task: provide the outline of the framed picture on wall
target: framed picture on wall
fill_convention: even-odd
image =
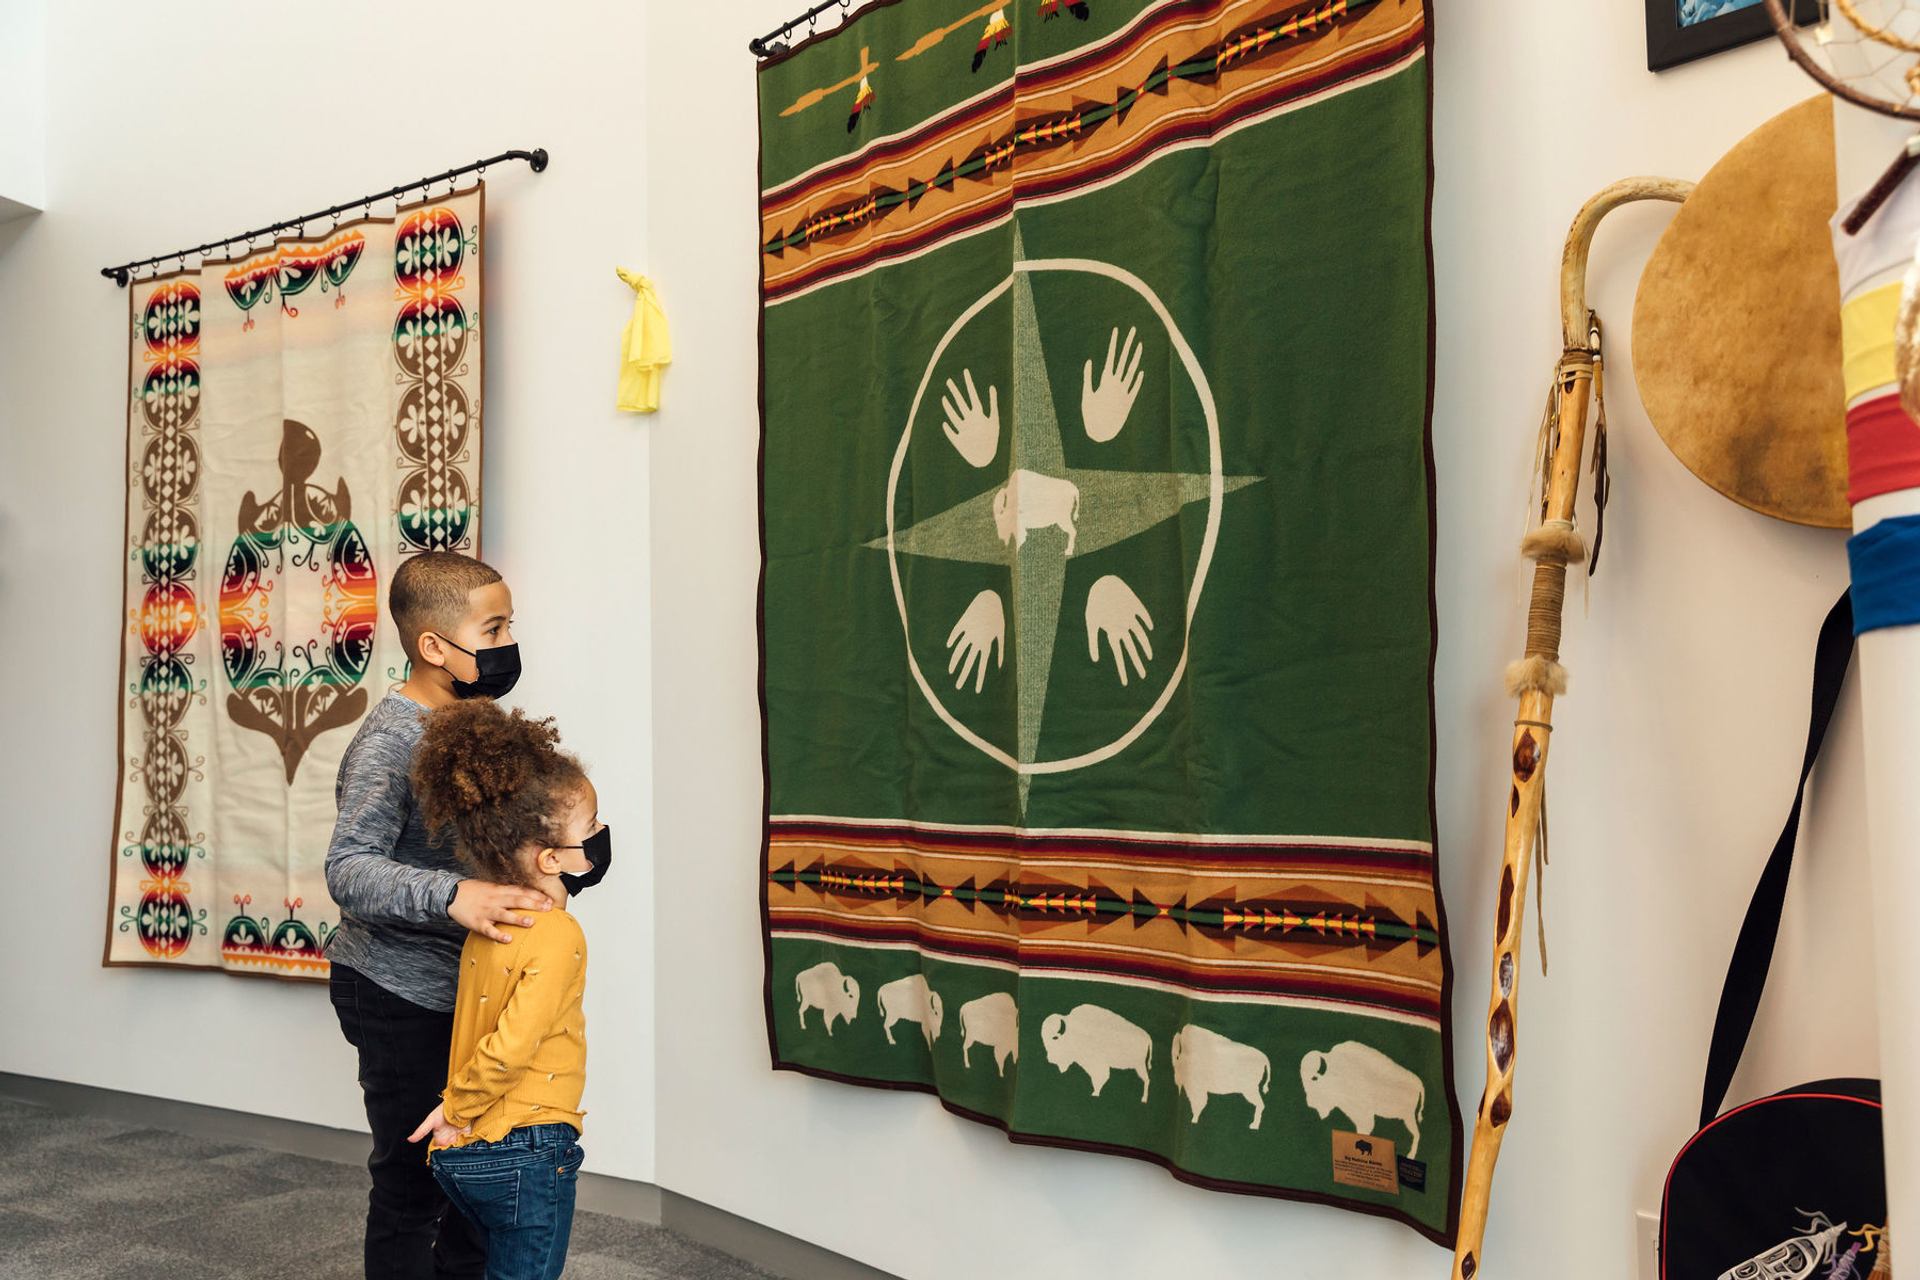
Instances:
[[[1650,71],[1657,71],[1773,35],[1772,21],[1762,0],[1645,0],[1647,31],[1647,64]],[[1819,18],[1817,0],[1785,0],[1794,10],[1795,21],[1803,25]]]

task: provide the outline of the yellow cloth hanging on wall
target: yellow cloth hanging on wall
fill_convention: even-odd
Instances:
[[[617,408],[624,412],[649,413],[658,410],[661,372],[672,359],[671,343],[665,315],[651,281],[647,277],[623,268],[617,268],[618,276],[636,291],[634,311],[623,333],[621,369],[617,397]]]

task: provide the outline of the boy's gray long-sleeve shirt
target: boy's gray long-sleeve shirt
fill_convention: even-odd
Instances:
[[[341,913],[340,926],[327,947],[329,960],[351,967],[393,993],[431,1010],[450,1011],[454,1005],[460,954],[467,931],[446,913],[460,880],[469,878],[455,858],[450,834],[440,845],[430,840],[412,793],[410,773],[414,752],[424,732],[426,709],[400,693],[390,693],[370,711],[343,757],[336,786],[338,816],[325,864],[327,886]]]

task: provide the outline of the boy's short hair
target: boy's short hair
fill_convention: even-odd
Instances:
[[[405,559],[394,575],[389,590],[389,610],[409,661],[419,663],[418,638],[425,630],[445,635],[465,620],[471,591],[502,581],[502,575],[479,560],[455,552],[425,552]]]

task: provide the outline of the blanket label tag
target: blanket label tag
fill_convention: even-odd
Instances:
[[[1402,1187],[1417,1192],[1425,1191],[1426,1185],[1427,1163],[1400,1156],[1397,1163],[1399,1180]]]
[[[1332,1180],[1337,1184],[1397,1195],[1401,1185],[1393,1140],[1377,1136],[1363,1136],[1350,1132],[1335,1130],[1332,1135]]]

